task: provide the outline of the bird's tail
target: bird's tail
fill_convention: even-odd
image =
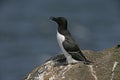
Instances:
[[[94,63],[88,60],[86,60],[85,59],[84,64],[88,65],[92,65],[90,64]]]
[[[84,53],[80,52],[82,57],[83,57],[82,62],[83,60],[84,64],[89,65],[94,62],[89,61],[83,54]]]

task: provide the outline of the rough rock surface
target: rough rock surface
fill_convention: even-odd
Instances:
[[[94,62],[94,63],[90,65],[86,65],[81,62],[74,64],[67,64],[66,60],[64,56],[65,55],[60,54],[56,56],[51,58],[45,62],[45,63],[40,66],[39,66],[36,68],[30,73],[26,76],[24,80],[120,80],[120,46],[118,46],[108,49],[102,50],[104,51],[95,52],[88,50],[84,50],[83,52],[87,57],[90,60]]]

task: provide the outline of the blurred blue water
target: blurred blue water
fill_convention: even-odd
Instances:
[[[69,23],[69,28],[71,32],[76,40],[80,45],[81,49],[89,49],[98,51],[106,48],[111,47],[119,43],[120,37],[120,5],[120,1],[118,0],[96,0],[76,0],[72,1],[68,0],[46,0],[42,1],[38,0],[1,0],[0,3],[0,80],[20,80],[30,71],[34,68],[39,65],[51,56],[56,55],[54,54],[59,53],[60,50],[57,43],[56,38],[56,33],[57,25],[51,21],[49,19],[50,16],[64,16],[68,19]]]

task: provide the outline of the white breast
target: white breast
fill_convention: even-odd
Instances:
[[[65,40],[65,37],[57,31],[57,40],[60,47],[63,53],[66,53],[65,49],[64,49],[62,44]]]
[[[68,63],[75,63],[79,61],[74,60],[70,54],[65,50],[62,43],[65,41],[65,37],[57,31],[57,40],[60,47],[63,53],[67,59]]]

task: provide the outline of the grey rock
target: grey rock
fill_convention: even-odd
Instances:
[[[49,59],[44,63],[40,66],[39,66],[32,71],[26,76],[24,80],[120,80],[120,48],[118,47],[114,47],[112,48],[106,49],[102,51],[96,52],[88,50],[84,50],[83,52],[88,59],[94,62],[94,63],[90,65],[86,65],[81,62],[74,64],[67,64],[65,56],[62,54],[57,55],[53,57],[52,57]]]

